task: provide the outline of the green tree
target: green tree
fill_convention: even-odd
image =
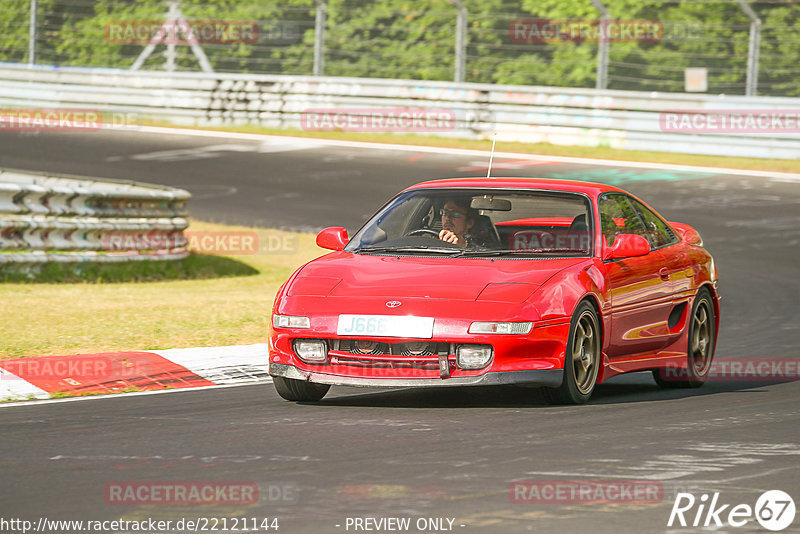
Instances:
[[[659,19],[664,25],[664,37],[660,42],[632,47],[623,50],[615,45],[615,51],[613,75],[617,76],[613,87],[621,89],[675,91],[684,91],[684,70],[688,67],[704,67],[708,69],[709,93],[744,93],[746,74],[749,20],[734,2],[703,4],[686,2],[666,6],[659,2],[637,2],[638,6],[633,8],[630,13],[633,18]]]
[[[287,20],[308,19],[313,0],[288,0],[281,3],[268,4],[258,2],[246,3],[230,0],[218,0],[212,3],[202,0],[182,0],[180,4],[181,11],[188,20],[203,21],[255,21],[260,27],[258,42],[202,42],[203,50],[216,70],[225,71],[248,72],[257,71],[280,72],[280,57],[276,58],[273,49],[280,47],[273,42],[280,41],[280,36],[276,39],[274,29],[284,27]],[[59,33],[58,51],[65,57],[63,64],[104,67],[129,68],[144,48],[145,44],[121,44],[110,38],[108,32],[109,27],[134,21],[147,22],[160,22],[166,19],[168,8],[165,0],[96,0],[93,15],[64,25]],[[181,44],[177,50],[177,65],[184,70],[199,70],[198,63],[189,46]],[[142,69],[161,70],[164,62],[163,53],[165,46],[159,45],[157,54],[150,55]]]
[[[31,7],[31,0],[3,0],[0,12],[0,60],[10,62],[26,62],[30,60],[28,56]],[[36,49],[37,62],[47,62],[54,52],[55,41],[50,39],[51,28],[58,28],[63,20],[70,16],[71,10],[66,6],[58,5],[56,0],[39,0],[37,11],[38,18],[37,23]]]
[[[3,13],[0,17],[0,56],[4,61],[15,62],[22,62],[27,60],[28,36],[29,28],[30,6],[29,0],[7,0],[4,5]]]
[[[800,85],[797,81],[800,76],[800,66],[797,61],[800,57],[800,38],[798,34],[800,27],[800,5],[785,5],[769,10],[764,18],[759,74],[758,94],[794,96],[800,96]]]
[[[707,67],[710,93],[744,94],[746,79],[749,21],[736,3],[687,0],[603,0],[614,19],[656,20],[664,24],[665,36],[660,42],[614,42],[610,43],[609,89],[683,92],[685,68]],[[324,58],[326,75],[451,81],[454,76],[457,9],[450,0],[328,0]],[[468,10],[466,81],[483,83],[583,87],[594,87],[597,75],[597,42],[523,42],[515,38],[512,23],[534,19],[562,19],[598,20],[600,15],[590,0],[463,0]],[[315,0],[181,0],[181,8],[186,17],[193,20],[256,21],[261,29],[257,42],[203,44],[203,48],[217,72],[308,74],[313,73]],[[42,64],[129,68],[144,48],[144,44],[120,44],[109,39],[105,29],[115,21],[163,21],[168,9],[166,0],[40,0],[36,61]],[[756,0],[749,3],[763,20],[759,94],[796,96],[800,91],[797,81],[800,52],[800,3]],[[25,62],[27,57],[30,0],[4,0],[0,18],[0,61]],[[198,71],[198,62],[187,45],[178,46],[178,68]],[[163,44],[142,68],[161,71],[164,61]]]

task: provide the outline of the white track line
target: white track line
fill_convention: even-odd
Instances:
[[[242,140],[259,141],[275,141],[284,142],[304,140],[312,146],[324,146],[371,149],[376,150],[389,150],[469,156],[487,157],[489,150],[480,150],[365,142],[286,136],[232,132],[161,127],[132,127],[129,131],[139,131],[147,133]],[[615,160],[530,154],[507,152],[496,152],[494,157],[505,158],[526,159],[559,163],[569,163],[589,165],[671,170],[695,172],[703,172],[741,176],[773,178],[789,182],[800,182],[800,173],[791,173],[684,165]]]

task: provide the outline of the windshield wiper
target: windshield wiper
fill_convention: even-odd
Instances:
[[[392,254],[397,253],[416,253],[420,252],[429,253],[435,253],[459,255],[464,251],[458,247],[458,249],[441,247],[430,247],[422,245],[424,246],[404,247],[362,247],[355,252],[360,253],[364,252],[371,253],[388,253]]]
[[[471,255],[485,257],[502,256],[511,256],[529,254],[552,254],[575,253],[586,254],[588,251],[575,249],[528,249],[510,250],[506,249],[502,250],[463,250],[461,256]]]

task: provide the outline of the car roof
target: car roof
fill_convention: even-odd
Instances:
[[[595,197],[605,192],[613,191],[618,192],[625,192],[620,189],[609,185],[591,182],[530,177],[473,177],[469,178],[453,178],[428,181],[416,184],[406,189],[406,191],[433,188],[484,188],[488,187],[502,189],[537,189],[555,191],[582,193]]]

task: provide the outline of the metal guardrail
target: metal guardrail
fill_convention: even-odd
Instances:
[[[273,128],[303,128],[302,115],[310,109],[386,109],[409,108],[446,111],[455,115],[454,128],[430,134],[475,139],[488,139],[496,132],[498,141],[543,142],[562,145],[603,146],[614,148],[731,156],[794,159],[800,157],[799,129],[753,133],[673,133],[662,129],[662,113],[679,110],[692,115],[723,110],[757,110],[799,114],[800,99],[660,93],[419,81],[301,76],[139,72],[99,69],[28,67],[0,64],[0,108],[89,108],[108,113],[131,114],[138,120],[148,119],[180,125],[205,126],[256,124]]]
[[[192,196],[185,190],[128,181],[114,181],[7,170],[0,170],[0,263],[80,262],[84,261],[111,262],[146,260],[177,260],[189,255],[183,231],[188,225],[185,203]]]

